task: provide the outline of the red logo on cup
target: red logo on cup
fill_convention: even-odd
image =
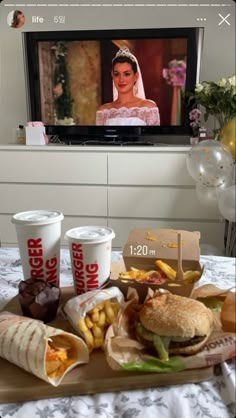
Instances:
[[[82,245],[80,244],[72,243],[72,252],[74,272],[76,289],[77,294],[81,294],[87,291],[98,288],[98,273],[99,267],[97,263],[84,264],[83,255]]]
[[[29,264],[31,269],[30,272],[30,278],[40,278],[56,285],[58,285],[57,272],[57,266],[58,264],[57,257],[55,256],[45,261],[45,274],[44,271],[44,264],[43,251],[42,238],[36,239],[28,239],[27,242],[28,251],[29,259]]]

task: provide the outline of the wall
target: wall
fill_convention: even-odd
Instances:
[[[39,6],[43,4],[52,4],[59,3],[55,0],[46,1],[40,0],[35,2],[38,6],[32,7],[20,6],[26,17],[26,23],[23,28],[28,31],[49,30],[101,29],[120,28],[173,27],[180,26],[204,26],[205,30],[202,67],[200,79],[217,80],[224,76],[229,76],[235,73],[235,5],[234,0],[218,1],[201,0],[202,7],[193,7],[199,3],[195,0],[185,1],[178,0],[174,2],[169,0],[159,2],[155,0],[147,3],[138,1],[132,2],[126,0],[96,1],[72,1],[73,4],[86,4],[85,6],[56,8],[47,6]],[[1,66],[0,73],[0,144],[6,144],[13,141],[13,129],[20,123],[25,124],[27,120],[26,103],[26,90],[24,76],[24,61],[21,34],[22,29],[10,29],[5,18],[13,7],[5,7],[11,1],[5,0],[0,6],[0,41],[1,51],[0,62]],[[56,14],[66,16],[66,24],[53,24],[53,18]],[[31,23],[33,13],[44,18],[44,23]],[[219,14],[225,17],[230,13],[228,20],[230,25],[224,22],[220,24],[221,18]],[[207,19],[201,21],[196,18],[202,18]],[[225,6],[217,5],[224,2]]]

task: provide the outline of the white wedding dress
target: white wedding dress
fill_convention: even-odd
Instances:
[[[130,108],[122,107],[118,109],[114,108],[109,109],[99,110],[96,113],[96,125],[117,126],[145,126],[143,125],[155,126],[160,125],[160,118],[159,111],[158,107],[134,107]]]

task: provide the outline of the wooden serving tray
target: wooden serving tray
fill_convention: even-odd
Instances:
[[[112,370],[108,365],[104,353],[99,350],[91,354],[89,364],[78,366],[65,376],[62,382],[58,387],[54,387],[29,373],[5,360],[0,358],[0,403],[5,403],[35,400],[78,395],[139,389],[205,381],[213,376],[213,367],[189,370],[173,373],[145,373],[139,372],[117,371]],[[55,321],[51,322],[50,325],[72,332],[72,330],[70,326],[59,313]],[[18,302],[18,297],[14,297],[4,309],[17,314],[21,314],[21,309]],[[61,302],[63,303],[74,295],[74,291],[72,287],[62,288],[62,295]]]

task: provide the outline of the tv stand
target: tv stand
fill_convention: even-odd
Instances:
[[[104,137],[85,138],[75,137],[64,137],[59,139],[57,143],[61,143],[72,146],[74,145],[85,146],[153,146],[155,141],[145,140],[141,137],[142,138],[134,137],[121,137],[115,136],[117,137],[108,137],[110,138]],[[55,143],[55,141],[52,142]]]
[[[87,140],[83,142],[78,145],[85,146],[110,146],[108,147],[113,146],[111,147],[118,146],[152,146],[155,144],[150,142],[134,141],[128,141],[128,142],[116,140],[117,141],[112,141],[108,142],[103,140]],[[71,145],[75,145],[74,142],[73,144],[69,144]]]
[[[119,135],[87,135],[63,134],[56,136],[49,134],[49,143],[74,146],[72,145],[83,146],[106,146],[110,147],[117,146],[164,146],[173,147],[177,145],[180,146],[190,146],[190,140],[189,136],[181,136],[159,135],[125,135],[127,134]]]

